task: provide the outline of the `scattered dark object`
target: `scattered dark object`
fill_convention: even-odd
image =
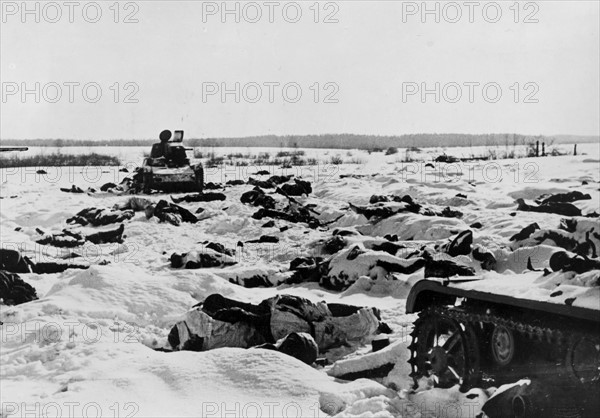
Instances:
[[[275,199],[271,196],[267,195],[260,187],[255,187],[254,189],[244,193],[240,196],[240,201],[245,204],[250,204],[254,206],[258,206],[262,207],[266,209],[274,209],[276,203]]]
[[[246,243],[277,243],[279,242],[279,238],[272,236],[263,235],[258,239],[246,241]]]
[[[294,270],[294,274],[287,280],[287,284],[295,284],[307,282],[320,282],[321,278],[327,274],[329,270],[329,265],[328,261],[324,261],[321,257],[317,257],[313,258],[295,258],[290,264],[290,270]]]
[[[474,276],[475,272],[473,268],[459,264],[449,260],[435,260],[428,252],[424,252],[422,256],[426,259],[424,277],[426,278],[433,277],[444,278],[451,277],[456,275],[461,276]]]
[[[455,163],[459,161],[460,161],[457,157],[451,156],[445,155],[447,154],[443,154],[439,156],[433,161],[437,162],[448,163]]]
[[[563,292],[559,290],[560,291],[556,291],[550,294],[550,297],[554,297],[559,296],[563,294]]]
[[[272,174],[269,171],[265,170],[261,170],[253,174],[256,175],[267,175]]]
[[[354,246],[348,253],[346,256],[346,259],[349,260],[353,260],[357,258],[360,255],[365,253],[365,251],[359,248],[361,247],[358,246]]]
[[[379,219],[384,219],[399,213],[406,212],[419,213],[425,216],[436,216],[454,218],[460,218],[463,216],[462,212],[445,207],[442,211],[437,211],[430,208],[425,208],[413,201],[411,195],[406,195],[402,197],[396,196],[383,196],[373,195],[369,201],[376,203],[371,203],[367,206],[359,206],[349,203],[349,207],[355,212],[364,216],[368,219],[374,218]],[[396,204],[390,204],[390,202],[399,203],[406,203],[403,207]]]
[[[389,262],[382,260],[377,260],[376,265],[381,267],[390,272],[394,272],[402,274],[411,274],[417,271],[426,266],[427,261],[423,258],[418,257],[411,260],[413,262],[410,264],[402,264]]]
[[[581,200],[590,200],[591,196],[578,191],[571,191],[573,192],[555,194],[545,197],[541,196],[536,200],[539,204],[544,205],[552,203],[568,203]]]
[[[472,224],[471,223],[470,228],[476,229],[479,229],[483,227],[483,226],[480,222],[476,222]]]
[[[284,232],[288,230],[289,228],[290,230],[290,226],[287,225],[285,226],[280,227],[280,232]]]
[[[234,277],[236,278],[230,277],[228,282],[242,286],[246,288],[256,288],[260,287],[264,288],[269,287],[273,287],[274,285],[266,274],[259,274],[244,278]]]
[[[108,182],[110,183],[105,183],[105,184],[101,186],[100,190],[103,192],[107,192],[109,190],[117,187],[118,186],[114,183]]]
[[[68,269],[88,269],[90,265],[84,264],[72,264],[68,263],[46,262],[42,262],[38,263],[35,263],[32,267],[34,273],[39,274],[51,274],[64,272]]]
[[[494,256],[491,252],[483,250],[479,248],[475,248],[472,253],[473,258],[477,261],[481,262],[481,267],[486,270],[490,271],[494,271],[496,268],[497,262]]]
[[[566,251],[560,251],[552,254],[549,261],[550,267],[553,271],[557,271],[561,270],[566,271],[573,271],[579,274],[584,273],[591,270],[600,269],[600,259],[596,258],[591,259],[583,256],[575,255],[570,256]]]
[[[89,235],[85,236],[85,240],[91,242],[95,244],[114,243],[123,243],[122,235],[123,237],[124,227],[123,223],[118,228],[114,230],[104,231],[99,232]]]
[[[395,242],[399,241],[398,235],[397,234],[389,235],[391,234],[386,234],[384,237],[384,239],[389,240],[387,241]]]
[[[389,338],[379,338],[372,340],[372,352],[376,352],[388,346],[389,346],[390,342]]]
[[[44,170],[42,169],[39,170],[38,171],[37,169],[36,174],[41,175],[49,174]]]
[[[277,192],[283,195],[289,200],[289,204],[285,207],[281,209],[275,209],[276,205],[276,200],[271,196],[267,195],[260,187],[256,187],[252,190],[244,193],[240,199],[242,203],[263,207],[252,215],[253,218],[259,220],[267,217],[284,220],[293,223],[306,222],[310,228],[316,228],[323,225],[313,214],[318,214],[314,209],[314,205],[303,205],[279,188],[277,188]]]
[[[120,172],[127,173],[129,173],[129,170],[126,168],[122,168],[118,171]]]
[[[312,187],[310,182],[297,179],[294,178],[295,184],[291,184],[287,183],[281,186],[281,190],[287,195],[292,196],[301,196],[305,194],[308,195],[312,192]]]
[[[461,218],[463,215],[463,213],[457,210],[453,210],[449,207],[445,207],[441,212],[434,212],[434,214],[428,216],[440,216],[450,218]],[[425,214],[426,216],[426,213],[422,213]]]
[[[204,188],[206,190],[218,190],[223,189],[223,185],[212,182],[207,182],[209,183],[205,183]]]
[[[56,234],[48,235],[36,241],[38,244],[45,245],[49,245],[60,248],[71,248],[83,245],[88,241],[95,244],[112,243],[123,243],[123,238],[124,226],[122,223],[116,230],[101,231],[85,236],[65,229],[61,234]]]
[[[229,249],[226,248],[223,244],[211,242],[209,242],[205,244],[205,248],[211,249],[219,253],[234,257],[233,256],[235,255],[235,250]]]
[[[310,334],[293,332],[289,334],[277,345],[278,351],[293,357],[309,365],[313,364],[316,360],[318,356],[318,346],[314,339]]]
[[[315,362],[316,365],[319,366],[324,367],[328,365],[329,363],[328,359],[325,357],[321,358],[317,358],[317,359]]]
[[[250,177],[248,181],[248,184],[259,188],[264,188],[269,189],[277,187],[274,183],[269,180],[257,180],[251,177]]]
[[[393,332],[393,331],[386,322],[381,322],[378,328],[378,333],[383,334],[392,334]]]
[[[545,232],[536,238],[538,243],[542,243],[547,240],[552,241],[554,246],[560,247],[568,251],[571,251],[576,253],[583,252],[579,255],[588,255],[584,250],[588,247],[585,242],[580,244],[576,239],[569,236],[565,234],[559,230],[546,230]]]
[[[334,236],[328,239],[323,246],[323,250],[328,254],[334,254],[346,247],[347,242],[342,236],[338,235],[334,235]]]
[[[531,257],[528,257],[526,269],[530,271],[541,271],[541,269],[535,269],[532,264]]]
[[[71,188],[60,188],[61,191],[69,193],[79,193],[77,194],[85,193],[82,189],[74,185],[72,185]]]
[[[342,174],[339,176],[341,180],[342,179],[346,178],[361,179],[367,177],[367,175],[363,174]]]
[[[562,218],[560,222],[559,228],[572,233],[576,232],[578,223],[576,219],[570,218]]]
[[[64,233],[47,235],[40,239],[36,240],[36,243],[43,245],[48,245],[59,248],[72,248],[84,245],[85,243],[85,239],[82,235],[63,230]]]
[[[375,368],[363,370],[355,372],[344,374],[337,376],[339,379],[351,381],[363,378],[369,379],[373,379],[382,378],[388,375],[396,365],[393,363],[387,363],[383,365]]]
[[[466,199],[468,197],[464,194],[459,193],[455,195],[457,196],[456,197],[462,198]]]
[[[298,257],[290,262],[290,270],[298,270],[315,267],[318,264],[324,260],[320,257],[312,258],[314,257]]]
[[[383,251],[387,253],[395,256],[401,249],[405,249],[407,247],[406,246],[392,242],[384,242],[380,244],[376,244],[372,246],[372,249],[376,251]]]
[[[205,193],[199,193],[190,195],[186,195],[180,198],[176,198],[172,197],[171,198],[174,203],[179,203],[184,202],[188,203],[201,202],[222,201],[226,200],[226,196],[222,193],[214,192],[209,192]]]
[[[184,254],[173,253],[170,258],[171,267],[176,268],[195,269],[216,267],[220,267],[235,264],[235,262],[220,253],[214,254],[202,251],[197,251],[192,253],[182,253]]]
[[[33,264],[29,258],[25,256],[22,256],[20,252],[16,250],[4,248],[0,248],[0,270],[5,270],[9,272],[16,273],[27,273],[31,272],[31,267]]]
[[[514,235],[510,238],[510,241],[521,241],[530,237],[536,230],[540,230],[540,228],[538,224],[537,223],[533,223],[524,228],[518,233]]]
[[[125,201],[118,203],[113,206],[113,210],[131,210],[135,212],[144,211],[150,205],[154,203],[153,201],[142,197],[136,196],[131,196]]]
[[[278,210],[263,208],[260,209],[252,215],[252,218],[257,219],[262,219],[267,217],[284,220],[293,223],[306,222],[310,228],[316,228],[322,225],[318,220],[319,219],[314,218],[306,208],[302,207],[293,208],[289,207],[286,212]]]
[[[0,270],[0,297],[5,305],[16,305],[32,301],[38,299],[35,288],[22,280],[18,274],[12,273],[2,270]]]
[[[260,227],[264,228],[270,228],[275,227],[275,222],[272,220],[269,221],[265,223]]]
[[[146,208],[146,217],[149,219],[155,216],[162,222],[168,222],[178,227],[182,222],[193,223],[198,223],[198,218],[188,210],[175,204],[170,203],[165,200],[161,200],[155,205],[151,205]]]
[[[282,176],[274,175],[268,179],[268,181],[276,185],[286,183],[292,179],[293,175]]]
[[[241,180],[231,180],[226,182],[226,185],[233,186],[243,185],[246,184],[245,181]]]
[[[396,214],[404,211],[404,209],[402,208],[386,206],[357,206],[349,202],[350,209],[359,214],[365,216],[369,220],[372,218],[382,219],[390,217]]]
[[[492,397],[483,405],[482,410],[489,418],[518,417],[530,417],[534,418],[551,417],[589,417],[596,416],[600,406],[597,393],[589,389],[584,390],[567,387],[549,379],[532,379],[530,384],[523,384],[514,386]]]
[[[26,256],[22,256],[21,253],[15,250],[7,249],[0,249],[0,270],[4,270],[13,273],[31,273],[44,274],[59,273],[71,268],[82,269],[86,269],[90,266],[83,264],[74,264],[55,262],[51,262],[35,263]]]
[[[473,233],[469,230],[465,230],[458,234],[448,245],[445,249],[446,253],[453,257],[460,255],[468,255],[471,251],[471,247],[473,243]]]
[[[581,210],[575,206],[570,203],[554,202],[550,202],[538,206],[530,205],[526,204],[522,198],[517,199],[518,207],[517,209],[521,211],[525,211],[557,214],[565,216],[581,216]]]
[[[93,226],[103,226],[124,221],[132,218],[136,215],[133,210],[114,210],[94,208],[86,208],[77,213],[74,217],[67,219],[67,223],[72,224],[79,224],[83,226],[90,224]]]

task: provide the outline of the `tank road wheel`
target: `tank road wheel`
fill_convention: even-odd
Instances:
[[[567,373],[571,376],[573,380],[585,384],[596,383],[600,383],[600,340],[585,336],[571,340],[566,355],[566,362]]]
[[[414,325],[414,329],[412,333],[413,340],[409,348],[411,352],[411,358],[409,362],[412,368],[411,376],[414,380],[416,389],[418,378],[426,376],[432,376],[436,387],[449,388],[457,384],[461,386],[461,390],[465,390],[473,386],[479,380],[479,353],[476,335],[472,325],[464,324],[450,317],[443,310],[428,310],[421,313]]]
[[[493,329],[490,339],[490,344],[492,360],[499,366],[506,366],[511,363],[515,355],[515,339],[512,331],[504,326],[498,325]]]

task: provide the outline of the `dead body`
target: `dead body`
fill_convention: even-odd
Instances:
[[[124,225],[122,223],[118,228],[111,230],[99,231],[91,234],[85,235],[65,229],[61,234],[53,234],[47,235],[35,242],[41,245],[48,245],[60,248],[73,248],[81,246],[88,242],[95,244],[116,243],[122,243],[123,241]]]
[[[380,320],[379,313],[376,309],[320,302],[316,304],[297,296],[281,295],[265,300],[257,305],[240,302],[214,294],[188,312],[185,319],[174,326],[169,335],[169,342],[173,349],[201,351],[224,347],[236,347],[247,348],[267,343],[273,343],[293,332],[306,333],[312,336],[321,352],[353,341],[357,341],[388,329]]]
[[[19,251],[10,249],[0,249],[0,269],[12,273],[29,273],[46,274],[59,273],[69,269],[85,269],[89,268],[89,265],[85,263],[78,263],[59,261],[55,262],[51,261],[41,262],[35,262],[28,257],[21,254]]]

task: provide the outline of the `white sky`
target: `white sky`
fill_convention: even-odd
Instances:
[[[503,15],[497,23],[487,23],[483,15],[484,0],[474,10],[474,23],[469,22],[469,7],[459,0],[463,16],[457,24],[444,21],[456,15],[449,5],[437,24],[431,14],[423,24],[420,15],[402,15],[413,6],[421,8],[421,2],[381,1],[340,1],[320,4],[320,21],[337,7],[336,23],[314,23],[313,1],[301,2],[302,17],[298,23],[287,23],[282,14],[284,1],[274,8],[274,23],[269,23],[268,6],[258,1],[264,16],[258,23],[236,22],[231,14],[223,24],[220,15],[203,15],[203,10],[222,7],[222,2],[180,1],[137,1],[136,23],[114,23],[113,1],[100,1],[103,14],[96,24],[84,21],[81,8],[89,2],[79,2],[70,24],[68,6],[58,0],[63,16],[57,23],[49,23],[57,11],[40,3],[40,23],[35,23],[35,15],[22,15],[22,2],[3,1],[0,34],[0,75],[3,91],[0,112],[0,138],[154,138],[163,129],[185,129],[187,137],[214,137],[276,134],[361,133],[386,135],[428,132],[555,134],[599,135],[600,131],[599,1],[540,1],[519,3],[519,23],[514,23],[513,1],[498,2]],[[463,98],[456,103],[436,102],[431,94],[423,104],[419,95],[402,98],[403,83],[424,82],[432,89],[435,83],[496,82],[503,90],[498,103],[486,103],[480,86],[475,88],[474,103],[469,103],[468,88],[463,85]],[[274,87],[274,103],[269,102],[267,85],[262,87],[263,98],[254,104],[229,94],[223,104],[219,94],[202,99],[203,83],[225,83],[232,89],[235,83],[299,83],[303,93],[298,103],[285,103],[280,87]],[[62,99],[51,104],[41,96],[38,104],[34,95],[8,94],[14,86],[35,89],[35,83],[54,83],[62,84]],[[99,83],[103,94],[97,103],[85,102],[80,86],[92,82]],[[323,85],[328,82],[338,85],[337,103],[324,103]],[[138,85],[137,103],[123,103],[127,81]],[[523,103],[526,95],[535,91],[524,83],[540,86],[534,97],[539,103]],[[121,83],[120,103],[114,103],[114,92],[109,89],[116,82]],[[119,21],[135,10],[121,1]],[[321,96],[316,104],[310,86],[321,82]],[[67,82],[81,83],[74,88],[74,103],[69,102]],[[514,82],[520,83],[519,103],[514,103]],[[534,12],[538,23],[522,23],[526,16]],[[51,100],[56,95],[50,84],[46,92]],[[494,18],[494,9],[490,7],[486,18]],[[247,9],[248,20],[254,17],[254,10]],[[287,18],[295,17],[289,5]],[[86,17],[95,17],[91,7]],[[29,1],[32,10],[37,2]]]

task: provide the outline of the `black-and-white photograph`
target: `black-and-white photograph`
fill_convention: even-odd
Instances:
[[[292,418],[411,418],[600,417],[600,3],[596,0],[409,1],[393,0],[217,0],[0,0],[0,418],[151,418],[189,417]]]

